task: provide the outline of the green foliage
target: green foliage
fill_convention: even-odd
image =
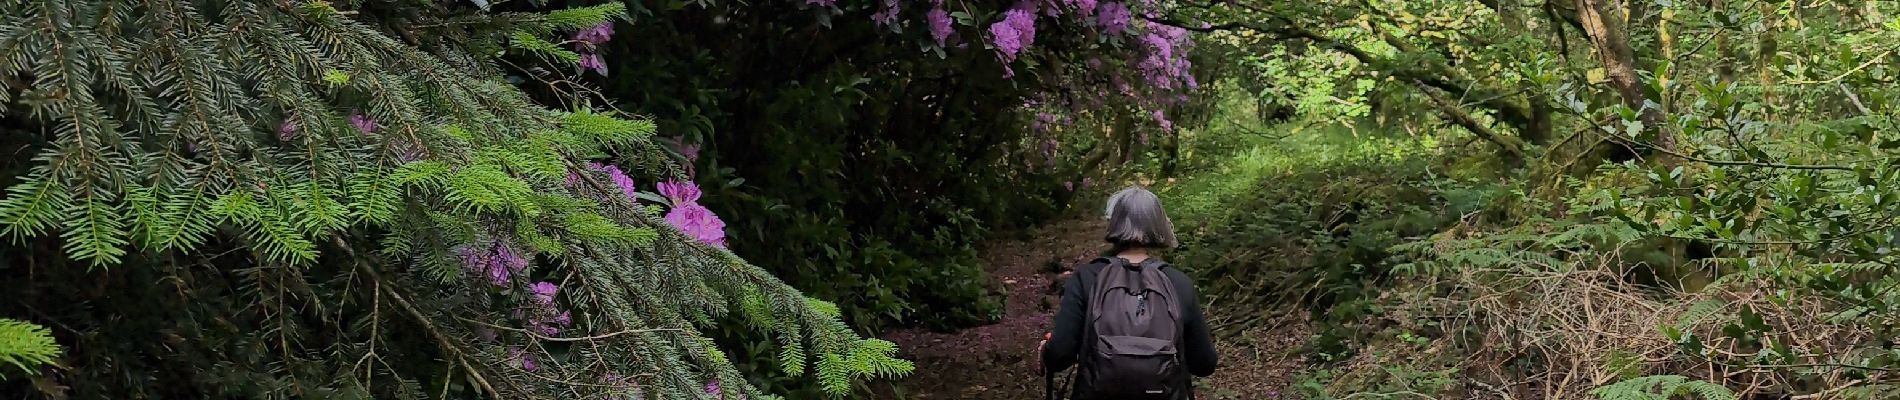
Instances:
[[[579,63],[580,55],[570,50],[565,49],[554,43],[545,40],[526,31],[517,31],[510,38],[509,45],[514,48],[553,61],[571,65]]]
[[[1628,379],[1595,389],[1591,393],[1603,400],[1660,400],[1683,399],[1720,400],[1738,400],[1737,395],[1729,389],[1706,381],[1694,380],[1680,376],[1668,375],[1655,375]]]
[[[1216,130],[1191,132],[1187,144],[1196,150],[1186,162],[1192,172],[1182,184],[1164,187],[1161,192],[1180,231],[1188,233],[1174,261],[1205,281],[1202,291],[1214,296],[1308,306],[1321,328],[1317,339],[1308,343],[1321,359],[1334,360],[1350,357],[1355,349],[1349,339],[1363,337],[1366,331],[1349,325],[1363,316],[1380,314],[1371,301],[1395,272],[1405,272],[1405,266],[1388,262],[1394,246],[1438,230],[1484,208],[1495,190],[1469,180],[1446,177],[1434,164],[1445,157],[1436,138],[1361,134],[1340,126],[1315,130],[1302,120],[1269,128],[1285,138],[1251,134],[1230,125],[1212,125]],[[1212,120],[1259,121],[1248,102],[1224,102]]]
[[[626,15],[626,4],[618,2],[611,2],[591,6],[577,7],[554,10],[541,15],[542,26],[554,31],[570,31],[590,27]]]
[[[642,119],[626,120],[584,109],[575,112],[567,113],[564,117],[562,125],[564,131],[591,141],[613,145],[624,145],[647,139],[653,135],[657,128],[652,121]]]
[[[1538,5],[1467,1],[1271,2],[1184,4],[1168,15],[1179,21],[1205,21],[1246,80],[1223,85],[1211,137],[1194,140],[1196,179],[1178,187],[1182,211],[1214,215],[1188,253],[1215,265],[1219,281],[1237,280],[1246,302],[1293,293],[1311,307],[1311,292],[1378,293],[1378,301],[1320,303],[1319,334],[1309,344],[1323,362],[1350,350],[1384,350],[1414,343],[1341,329],[1333,322],[1446,328],[1427,343],[1465,359],[1466,392],[1485,392],[1481,384],[1563,374],[1546,366],[1570,363],[1630,380],[1596,391],[1602,398],[1735,398],[1721,387],[1768,381],[1791,383],[1752,390],[1754,396],[1878,397],[1889,385],[1896,304],[1894,265],[1897,167],[1892,76],[1896,5],[1888,3],[1597,2],[1598,11],[1560,2]],[[1429,189],[1425,199],[1378,199],[1381,204],[1467,211],[1424,230],[1400,231],[1376,253],[1328,246],[1313,233],[1333,228],[1326,189],[1370,174]],[[1308,129],[1343,124],[1363,128],[1339,144],[1374,146],[1397,131],[1445,143],[1458,158],[1437,158],[1445,163],[1387,164],[1372,158],[1344,161],[1344,168],[1316,160],[1348,152],[1321,147]],[[1595,309],[1590,328],[1646,340],[1565,353],[1521,345],[1545,326],[1566,343],[1590,338],[1592,333],[1564,332],[1579,321],[1539,310],[1545,303],[1613,301],[1626,307]],[[1331,171],[1324,179],[1262,173],[1261,153],[1295,161],[1274,169]],[[1332,393],[1396,393],[1391,389],[1345,388],[1367,381],[1322,384]],[[1287,156],[1249,143],[1248,136],[1284,142]],[[1578,388],[1552,378],[1545,393],[1578,393]],[[1348,268],[1304,261],[1305,257],[1349,258]],[[1392,231],[1352,225],[1352,236],[1380,237]],[[1370,374],[1371,366],[1340,366],[1339,375]],[[1600,27],[1581,23],[1594,12],[1613,22]],[[1292,192],[1253,203],[1245,193]],[[1307,271],[1351,271],[1322,279]],[[1425,169],[1436,179],[1403,180]],[[1354,191],[1352,197],[1377,197],[1381,191]],[[1270,130],[1273,119],[1299,118]],[[1475,176],[1490,182],[1435,178]]]
[[[33,375],[37,373],[39,366],[49,363],[62,352],[60,345],[55,341],[46,327],[11,319],[0,318],[0,364],[10,365],[26,375]],[[10,374],[0,374],[3,377]]]
[[[888,342],[862,338],[841,321],[840,307],[813,299],[728,251],[685,236],[588,165],[610,156],[643,182],[689,179],[654,139],[661,125],[626,113],[603,111],[592,87],[550,84],[542,79],[574,82],[531,58],[552,59],[562,70],[578,56],[555,39],[629,13],[620,1],[537,12],[524,3],[494,14],[464,3],[82,1],[0,3],[0,73],[13,89],[0,93],[1,137],[23,157],[0,160],[0,232],[15,241],[0,250],[0,292],[29,294],[19,302],[0,303],[0,313],[47,315],[72,331],[65,371],[37,389],[54,398],[451,398],[696,397],[716,378],[729,394],[770,399],[715,341],[734,310],[754,317],[752,329],[777,340],[786,371],[817,371],[831,396],[844,396],[857,381],[894,378],[912,370]],[[44,328],[0,319],[0,362],[31,371],[61,351]],[[540,330],[526,312],[563,311],[559,332]],[[557,285],[554,301],[538,298],[536,283]]]

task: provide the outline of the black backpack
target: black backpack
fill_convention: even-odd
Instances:
[[[1169,265],[1157,259],[1151,259],[1132,265],[1119,257],[1106,257],[1094,263],[1106,264],[1098,273],[1094,287],[1089,288],[1085,348],[1072,383],[1080,389],[1074,392],[1077,400],[1180,400],[1189,398],[1190,378],[1182,364],[1178,347],[1182,330],[1181,309],[1174,285],[1162,269]]]

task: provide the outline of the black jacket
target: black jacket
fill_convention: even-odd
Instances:
[[[1087,323],[1088,291],[1095,286],[1098,273],[1109,264],[1099,260],[1078,267],[1073,275],[1064,283],[1062,299],[1055,317],[1051,338],[1043,349],[1042,360],[1048,374],[1054,374],[1076,364],[1091,333]],[[1162,269],[1175,286],[1175,293],[1185,300],[1181,302],[1183,330],[1178,348],[1183,349],[1183,362],[1188,372],[1195,376],[1205,377],[1213,373],[1217,366],[1218,358],[1213,342],[1199,303],[1198,294],[1191,280],[1178,269],[1169,266]],[[1076,398],[1073,391],[1070,398]]]

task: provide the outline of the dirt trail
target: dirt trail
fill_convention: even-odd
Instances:
[[[1079,218],[1042,226],[1021,240],[998,241],[984,250],[991,274],[1007,292],[1005,316],[995,323],[945,334],[915,329],[894,331],[883,336],[900,346],[903,356],[917,363],[915,372],[894,387],[877,387],[874,399],[976,399],[1027,400],[1044,398],[1043,381],[1036,372],[1036,342],[1048,331],[1060,295],[1056,281],[1062,278],[1061,272],[1104,251],[1100,238],[1105,225],[1099,219]],[[1308,335],[1304,321],[1273,317],[1265,327],[1217,340],[1222,366],[1214,376],[1197,383],[1197,395],[1202,399],[1280,399],[1301,361],[1287,356]],[[1268,311],[1221,310],[1240,313]]]

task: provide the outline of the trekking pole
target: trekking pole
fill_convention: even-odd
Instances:
[[[1045,370],[1043,374],[1045,379],[1045,398],[1048,400],[1061,400],[1067,393],[1072,392],[1075,384],[1075,370],[1071,370],[1064,384],[1057,385],[1057,374],[1049,371]]]
[[[1045,400],[1057,400],[1055,385],[1055,374],[1047,371],[1046,368],[1042,371],[1045,382]]]

